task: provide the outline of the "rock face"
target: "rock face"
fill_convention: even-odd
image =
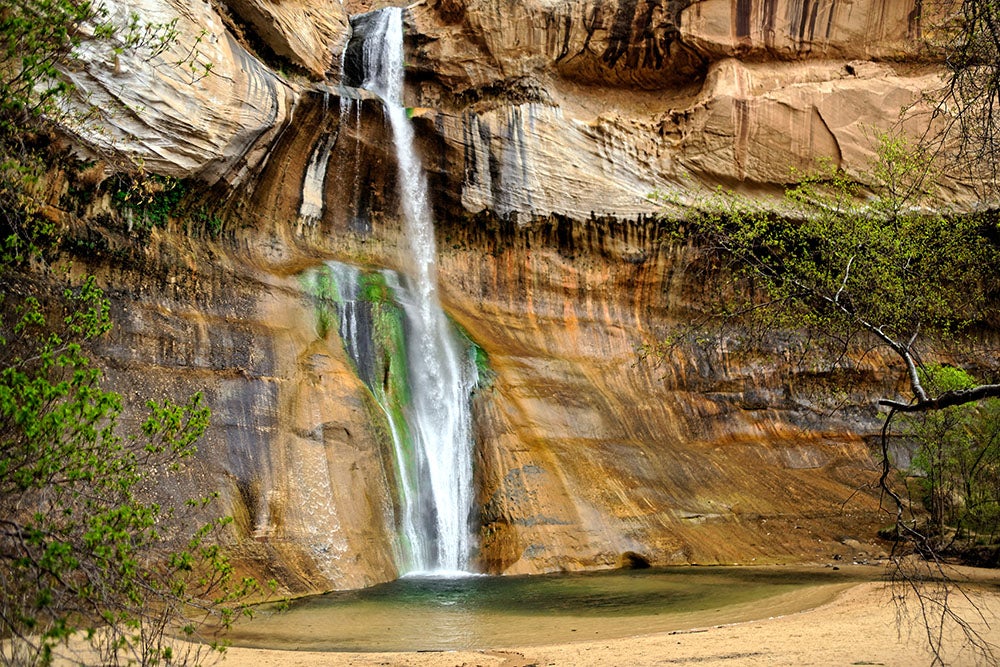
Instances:
[[[864,179],[872,154],[871,133],[894,124],[900,111],[938,84],[934,64],[922,61],[920,4],[915,0],[510,0],[428,0],[407,8],[408,96],[435,202],[441,291],[446,309],[488,356],[491,375],[476,391],[478,568],[490,573],[524,573],[617,566],[643,560],[656,564],[803,560],[843,554],[872,539],[880,519],[876,499],[855,490],[875,475],[865,440],[878,423],[870,410],[831,414],[825,398],[845,369],[802,360],[794,331],[755,347],[730,336],[686,343],[656,365],[641,359],[639,350],[704,312],[713,277],[694,248],[672,244],[661,231],[654,191],[685,207],[719,184],[759,197],[777,197],[794,169],[807,170],[821,157]],[[179,19],[182,52],[194,43],[214,72],[191,83],[176,70],[91,49],[73,78],[111,113],[104,121],[107,134],[88,137],[135,152],[153,171],[246,187],[221,241],[193,241],[179,229],[157,230],[154,242],[125,264],[91,263],[111,290],[120,327],[104,349],[116,382],[143,396],[153,386],[174,397],[204,388],[216,416],[190,489],[219,489],[237,520],[232,546],[251,570],[278,577],[292,593],[364,585],[395,577],[395,495],[386,434],[335,333],[318,329],[315,306],[297,276],[331,257],[369,267],[401,267],[399,200],[389,129],[377,99],[337,84],[288,83],[245,52],[209,8],[143,0],[144,16]],[[330,69],[349,33],[337,4],[235,0],[228,4],[273,50],[317,75]],[[871,355],[854,368],[859,405],[876,393],[892,393],[894,377]],[[968,192],[944,182],[950,201],[968,204]]]
[[[288,123],[297,95],[290,85],[247,52],[230,33],[209,4],[143,0],[132,2],[106,2],[109,22],[128,27],[132,13],[139,17],[133,31],[149,35],[133,45],[125,28],[112,40],[86,41],[77,49],[78,63],[67,75],[77,91],[71,105],[83,119],[73,126],[74,132],[106,154],[129,156],[150,172],[177,177],[193,177],[212,184],[220,180],[236,184],[266,158],[270,145]],[[170,39],[171,30],[177,31],[176,39]]]
[[[936,70],[922,61],[921,5],[913,0],[848,2],[671,0],[545,3],[521,0],[503,7],[479,0],[442,0],[415,4],[408,12],[412,104],[427,107],[428,130],[451,154],[438,168],[452,181],[445,192],[464,212],[492,211],[523,216],[560,214],[583,220],[593,214],[626,217],[658,209],[647,197],[655,190],[691,203],[700,192],[735,183],[765,194],[824,157],[862,179],[869,173],[874,133],[894,126],[901,112],[938,84]],[[121,24],[132,10],[153,26],[177,21],[178,39],[165,53],[130,47],[115,55],[114,44],[84,45],[80,69],[70,74],[82,95],[104,112],[100,124],[80,132],[95,144],[133,154],[156,173],[237,182],[258,169],[291,117],[300,87],[273,74],[239,45],[210,6],[170,4],[170,0],[143,0],[110,5]],[[315,75],[339,75],[340,56],[351,33],[342,4],[232,0],[228,5],[273,51]],[[969,193],[947,181],[946,198],[968,204]]]
[[[265,271],[202,242],[185,242],[170,234],[154,234],[143,254],[96,269],[98,277],[110,287],[115,329],[96,351],[108,360],[108,380],[139,416],[145,399],[182,399],[200,390],[212,410],[211,428],[199,445],[198,460],[186,468],[181,479],[171,478],[162,489],[176,500],[218,491],[221,495],[215,508],[235,517],[228,543],[242,569],[264,581],[276,578],[285,594],[367,586],[396,577],[393,503],[395,480],[370,396],[356,375],[335,334],[331,340],[318,330],[315,308],[297,275]]]
[[[883,119],[892,119],[935,81],[935,75],[899,77],[889,67],[870,64],[847,68],[844,63],[746,64],[733,58],[711,65],[697,98],[677,109],[667,94],[662,102],[654,102],[648,93],[635,93],[648,107],[633,113],[622,108],[579,115],[550,101],[534,101],[460,113],[425,111],[428,133],[438,130],[447,160],[438,161],[442,177],[451,181],[443,193],[457,210],[472,213],[489,210],[505,217],[513,214],[523,220],[557,213],[580,221],[593,215],[628,217],[659,212],[664,204],[650,198],[653,193],[690,205],[719,185],[739,185],[742,190],[771,197],[798,174],[814,169],[823,158],[864,178],[874,158],[873,137]],[[571,102],[602,108],[610,105],[606,92],[584,91]],[[955,200],[966,194],[951,183]]]
[[[810,0],[563,0],[556,2],[515,0],[502,6],[487,0],[432,0],[412,6],[413,25],[419,34],[416,54],[448,88],[461,89],[524,76],[557,77],[600,86],[663,90],[702,80],[710,64],[735,56],[749,61],[821,59],[838,60],[914,59],[921,54],[922,6],[913,0],[869,0],[817,2]]]
[[[678,346],[663,363],[640,359],[637,350],[698,313],[706,285],[694,279],[695,250],[672,247],[658,236],[656,223],[572,222],[562,220],[513,233],[495,247],[490,232],[452,232],[453,249],[441,253],[444,281],[454,316],[486,350],[496,378],[477,394],[482,563],[486,571],[518,573],[619,566],[634,552],[654,564],[738,562],[828,558],[844,551],[838,542],[845,534],[871,536],[879,517],[872,497],[862,493],[842,507],[861,479],[871,479],[871,462],[861,432],[878,427],[873,414],[857,413],[824,419],[823,371],[793,361],[800,342],[792,338],[755,350],[733,337]],[[877,389],[878,376],[868,375],[868,390]]]
[[[349,36],[349,23],[347,13],[339,0],[329,0],[322,2],[276,2],[272,0],[227,0],[226,5],[253,28],[254,33],[275,53],[306,69],[311,74],[320,79],[339,71],[341,54]]]
[[[940,85],[937,72],[921,60],[920,9],[916,2],[693,2],[689,1],[516,3],[503,7],[474,0],[467,2],[427,2],[411,10],[415,104],[433,108],[435,126],[455,155],[442,171],[462,178],[453,188],[464,211],[492,210],[501,215],[629,216],[659,208],[647,198],[654,190],[688,205],[719,184],[766,196],[825,159],[864,181],[869,177],[875,135],[897,126],[919,133],[918,121],[899,122],[903,109],[917,113],[921,94]],[[969,204],[970,193],[950,181],[943,184],[948,199]],[[905,64],[890,66],[885,59],[905,60]]]
[[[660,90],[702,80],[710,64],[734,56],[753,61],[819,59],[866,60],[916,57],[921,49],[922,7],[913,0],[859,0],[854,2],[797,0],[562,0],[555,2],[515,0],[502,6],[485,0],[430,0],[411,7],[413,24],[419,36],[416,54],[446,86],[459,90],[523,76],[556,76],[587,84]]]

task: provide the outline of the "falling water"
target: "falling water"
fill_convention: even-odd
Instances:
[[[411,270],[401,281],[393,272],[382,272],[405,312],[409,399],[404,409],[415,460],[402,469],[415,469],[414,480],[403,480],[403,534],[409,544],[409,561],[400,567],[405,572],[430,572],[467,571],[469,564],[471,533],[469,523],[472,499],[471,428],[469,398],[476,369],[441,309],[437,294],[434,233],[425,175],[415,150],[413,127],[402,104],[403,72],[402,9],[389,8],[377,11],[363,45],[364,87],[381,97],[392,128],[399,173],[398,178]],[[397,450],[404,451],[403,443],[397,442]]]

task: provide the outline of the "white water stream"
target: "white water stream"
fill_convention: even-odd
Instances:
[[[403,481],[402,533],[409,547],[408,562],[399,564],[402,572],[462,572],[468,570],[472,539],[470,525],[472,505],[471,420],[468,401],[477,374],[465,346],[459,342],[438,301],[433,220],[429,205],[426,178],[415,150],[413,127],[402,104],[403,80],[403,48],[402,9],[388,8],[377,11],[363,45],[364,87],[380,96],[391,124],[399,173],[399,189],[412,268],[400,283],[396,273],[385,272],[386,279],[405,312],[408,371],[411,401],[404,409],[413,445],[416,479]],[[404,443],[397,442],[397,459],[405,449]]]

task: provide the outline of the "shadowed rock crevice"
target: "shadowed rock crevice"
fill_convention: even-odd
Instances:
[[[628,551],[622,554],[620,559],[621,567],[625,569],[631,569],[635,570],[640,569],[647,569],[651,567],[650,561],[642,555],[635,552]]]

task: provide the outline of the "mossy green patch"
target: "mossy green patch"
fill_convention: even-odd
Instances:
[[[330,330],[339,326],[337,314],[337,307],[339,299],[339,292],[334,275],[328,267],[322,266],[306,272],[300,276],[300,281],[305,291],[313,300],[317,335],[321,338],[326,338]]]
[[[496,375],[490,364],[489,355],[487,351],[475,341],[469,332],[459,324],[453,320],[448,320],[466,342],[471,351],[472,359],[475,364],[477,372],[476,386],[482,388],[487,388],[492,385]]]
[[[373,383],[379,387],[390,401],[401,406],[408,405],[411,399],[408,374],[408,363],[404,327],[404,313],[396,303],[387,300],[372,303],[373,342],[377,351],[378,364],[376,376]],[[377,387],[372,387],[373,391],[378,391]]]
[[[412,398],[408,369],[408,358],[405,336],[405,316],[383,274],[374,272],[362,275],[360,287],[361,298],[370,305],[372,328],[371,333],[375,359],[374,376],[369,387],[372,397],[381,409],[381,422],[385,425],[394,450],[396,483],[397,507],[406,507],[406,488],[414,488],[418,476],[414,438],[406,414]],[[413,546],[408,542],[405,530],[398,533],[400,555],[399,562],[411,562]]]
[[[363,300],[373,304],[379,304],[389,302],[394,302],[394,296],[388,284],[384,275],[380,272],[372,272],[362,273],[360,288],[360,298]]]
[[[495,374],[490,365],[489,356],[485,349],[474,342],[470,341],[477,371],[477,386],[486,387],[490,386],[495,378]]]

